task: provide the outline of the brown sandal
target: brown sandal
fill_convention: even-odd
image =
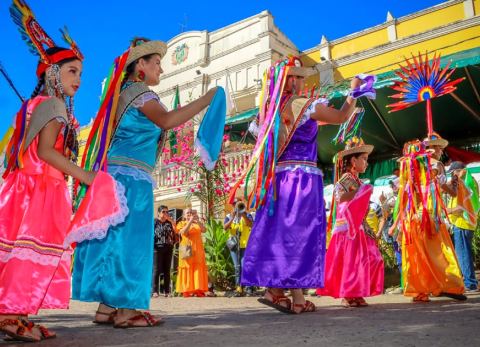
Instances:
[[[357,307],[359,306],[357,301],[355,299],[351,298],[342,298],[342,299],[341,303],[343,307],[348,308]]]
[[[114,324],[114,319],[117,314],[117,310],[114,310],[109,313],[98,311],[96,311],[95,315],[108,316],[107,320],[101,321],[94,319],[92,322],[99,325],[110,325]]]
[[[365,307],[369,306],[367,302],[366,302],[364,298],[360,297],[358,298],[353,299],[356,301],[358,307]]]
[[[412,301],[415,302],[421,302],[425,303],[426,302],[430,302],[430,299],[428,295],[423,293],[421,294],[416,295],[418,296],[413,297]]]
[[[124,321],[117,323],[114,324],[114,328],[123,328],[121,329],[130,328],[138,328],[153,327],[158,326],[164,323],[163,319],[158,319],[156,318],[148,312],[139,312],[139,314],[128,319]],[[134,323],[139,321],[143,321],[147,323],[147,325],[137,325]]]
[[[297,314],[313,312],[317,311],[316,310],[316,306],[311,302],[312,301],[306,300],[304,304],[295,304],[294,302],[292,309],[292,313]],[[301,310],[298,312],[293,309],[296,307],[301,307]]]
[[[29,342],[38,342],[42,339],[31,336],[25,336],[25,331],[32,331],[33,323],[24,320],[14,319],[5,319],[2,321],[0,321],[0,331],[2,332],[14,340],[18,341]],[[15,332],[10,330],[6,329],[7,326],[16,326]]]
[[[40,340],[35,339],[37,340],[33,341],[36,342],[43,340],[52,339],[57,337],[56,333],[54,333],[50,331],[45,327],[41,325],[34,324],[33,322],[28,322],[28,325],[33,328],[38,328],[41,335]],[[4,341],[8,341],[9,342],[18,340],[12,336],[8,336],[4,338]]]
[[[272,298],[272,300],[270,300],[264,297],[262,298],[257,299],[257,301],[263,304],[273,308],[283,313],[285,313],[289,314],[293,313],[291,309],[292,305],[291,300],[285,296],[284,295],[280,295],[280,296],[274,294],[269,290],[266,291],[269,293]],[[286,303],[286,306],[282,305],[282,303]]]

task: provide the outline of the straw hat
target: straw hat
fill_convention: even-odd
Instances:
[[[307,77],[315,74],[319,72],[315,68],[311,67],[304,67],[302,62],[298,57],[294,56],[293,56],[288,59],[287,67],[288,66],[289,67],[288,72],[287,74],[290,75],[294,76]]]
[[[359,153],[364,153],[369,154],[373,151],[374,147],[373,145],[366,145],[362,139],[355,136],[355,137],[352,138],[346,141],[344,150],[339,152],[338,154],[338,158],[340,159],[345,157],[346,156]]]
[[[427,147],[435,146],[439,146],[443,149],[447,147],[448,145],[448,141],[442,138],[438,133],[434,132],[433,132],[431,136],[424,139],[423,141]]]
[[[133,40],[125,66],[126,67],[140,58],[152,54],[159,54],[162,59],[166,53],[167,49],[167,45],[163,41],[155,40],[150,40],[142,38],[137,38]]]

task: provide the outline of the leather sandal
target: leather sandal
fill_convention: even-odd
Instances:
[[[314,312],[316,311],[316,307],[311,301],[307,300],[306,300],[304,304],[295,304],[294,302],[292,309],[292,313],[297,314],[305,313]],[[299,311],[295,311],[294,307],[299,307],[302,309]]]
[[[57,337],[56,333],[54,333],[50,331],[45,327],[41,325],[37,325],[37,324],[32,323],[34,328],[38,328],[41,334],[41,339],[39,340],[44,340],[56,338]],[[15,341],[16,339],[10,336],[6,336],[4,339],[4,341],[9,341],[7,342]],[[34,342],[38,342],[37,340]]]
[[[413,302],[430,302],[430,299],[428,295],[423,293],[418,295],[412,298]]]
[[[0,322],[0,331],[2,332],[12,339],[16,341],[31,342],[37,342],[41,341],[41,338],[37,338],[33,336],[26,336],[25,334],[28,330],[30,333],[34,325],[34,324],[25,320],[13,319],[5,319]],[[16,326],[15,332],[11,330],[5,328],[9,326]]]
[[[158,319],[156,318],[148,312],[139,312],[139,314],[118,323],[114,323],[114,328],[119,328],[123,329],[130,328],[138,328],[153,327],[158,326],[164,323],[164,319]],[[146,325],[137,325],[136,322],[142,322],[146,322]]]
[[[292,305],[291,300],[285,296],[283,295],[277,295],[273,294],[270,290],[266,290],[270,295],[272,298],[272,300],[270,300],[265,297],[264,297],[257,299],[257,301],[263,304],[273,308],[283,313],[291,314],[293,313],[291,309]],[[282,305],[282,303],[284,303],[287,305]]]
[[[347,308],[358,307],[358,303],[355,299],[351,298],[342,298],[342,299],[341,303],[343,307]]]

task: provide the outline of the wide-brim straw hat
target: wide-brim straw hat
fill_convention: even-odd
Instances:
[[[433,133],[430,137],[425,138],[423,141],[427,147],[435,146],[439,146],[443,149],[447,147],[449,143],[448,141],[444,139],[439,135],[437,133]]]
[[[354,138],[346,142],[345,150],[338,152],[338,158],[342,158],[346,156],[354,154],[363,153],[369,154],[373,151],[374,147],[373,145],[369,145],[364,143],[362,139],[356,138]]]
[[[373,145],[361,145],[348,149],[344,150],[338,153],[338,157],[340,158],[353,154],[361,153],[365,153],[369,154],[373,151],[374,147]]]
[[[134,43],[135,46],[131,47],[129,53],[125,66],[127,68],[130,64],[143,57],[152,54],[159,54],[162,59],[165,55],[167,50],[167,45],[163,41],[155,40],[145,41],[135,40]]]

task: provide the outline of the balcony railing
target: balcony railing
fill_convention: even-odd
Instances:
[[[192,174],[191,170],[185,167],[178,167],[176,170],[171,168],[179,165],[170,165],[166,167],[157,168],[153,175],[153,177],[157,183],[156,187],[157,189],[166,188],[180,188],[191,185],[197,181],[196,174]],[[235,174],[236,177],[246,169],[251,151],[252,150],[242,150],[228,153],[224,156],[227,162],[226,167],[227,176],[228,174],[231,178]]]

